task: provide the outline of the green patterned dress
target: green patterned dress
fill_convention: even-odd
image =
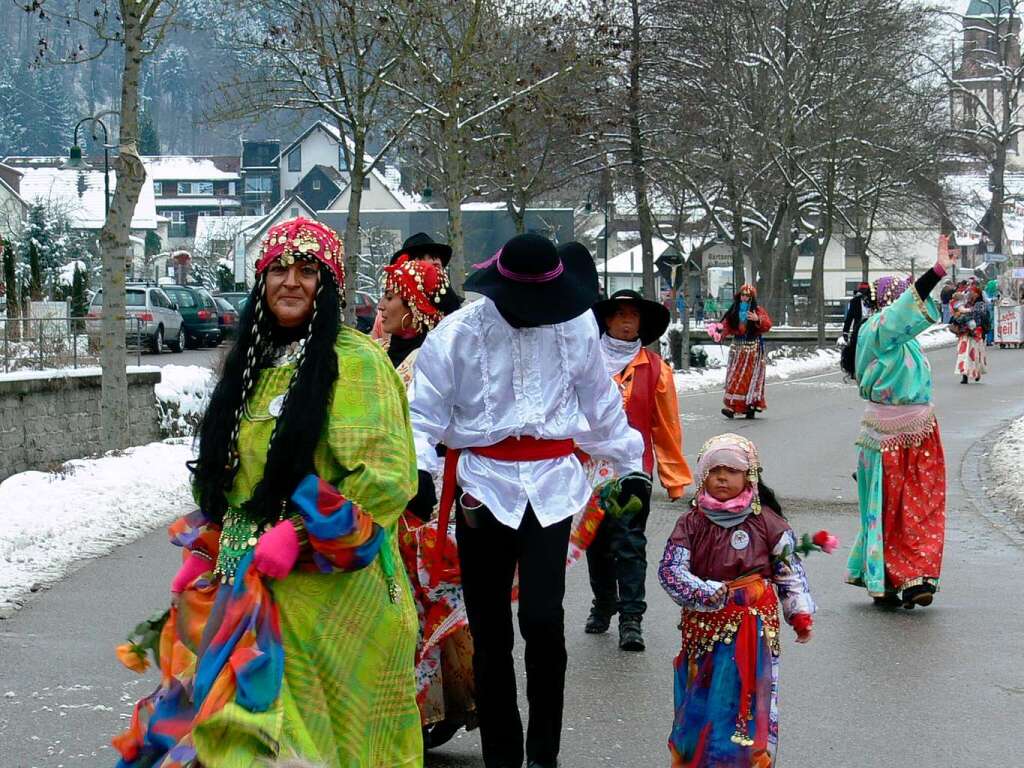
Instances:
[[[417,616],[407,579],[398,579],[399,599],[392,604],[380,562],[376,561],[359,571],[328,574],[297,572],[271,584],[280,617],[285,666],[281,695],[268,712],[250,712],[232,703],[196,728],[193,737],[203,768],[251,768],[259,757],[298,757],[324,768],[386,768],[423,765],[423,746],[416,698],[414,661],[418,631]],[[398,516],[416,492],[416,465],[404,387],[383,351],[366,336],[344,327],[336,340],[339,374],[328,416],[315,456],[316,473],[372,516],[387,531],[394,562],[400,562],[395,533]],[[295,368],[290,364],[262,371],[248,404],[239,437],[240,469],[227,499],[231,507],[245,503],[262,474],[274,420],[268,411],[271,400],[284,393]]]

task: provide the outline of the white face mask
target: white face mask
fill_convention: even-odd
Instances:
[[[617,340],[606,333],[601,338],[607,369],[609,376],[613,376],[621,372],[636,356],[640,352],[641,344],[639,339],[632,341]]]

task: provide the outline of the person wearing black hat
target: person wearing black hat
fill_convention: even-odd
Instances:
[[[842,348],[840,366],[852,379],[855,375],[854,371],[855,363],[854,358],[858,333],[861,326],[873,311],[874,306],[870,286],[867,282],[860,282],[855,290],[850,300],[845,317],[842,335],[838,343]]]
[[[609,460],[621,480],[621,499],[649,494],[650,477],[642,472],[643,438],[627,424],[618,392],[606,373],[597,325],[590,309],[597,299],[596,273],[591,257],[578,243],[559,248],[538,234],[515,236],[468,280],[466,288],[484,297],[446,318],[428,335],[420,351],[412,384],[410,408],[420,472],[440,468],[435,445],[446,444],[438,526],[442,529],[457,496],[456,536],[463,590],[474,647],[474,673],[484,761],[487,768],[521,767],[524,755],[532,768],[556,767],[561,730],[566,662],[563,604],[566,560],[572,517],[588,503],[592,490],[574,449]],[[514,638],[510,594],[517,568],[519,580],[518,620],[524,638],[529,720],[524,747],[512,651]],[[432,485],[421,483],[421,494],[431,496]],[[413,504],[433,503],[428,497]]]
[[[640,433],[644,441],[643,470],[650,475],[657,460],[659,478],[672,501],[682,498],[685,488],[694,480],[683,453],[678,401],[671,369],[660,356],[646,348],[663,335],[669,323],[669,312],[662,304],[644,299],[636,290],[616,291],[610,298],[595,305],[594,311],[603,332],[601,340],[608,373],[621,392],[628,423]],[[641,626],[645,611],[646,545],[645,529],[650,507],[650,497],[641,497],[642,510],[627,518],[605,518],[586,554],[594,602],[584,630],[591,635],[607,632],[612,614],[619,613],[619,646],[626,651],[645,650]]]
[[[452,256],[452,249],[448,244],[436,242],[428,233],[418,232],[406,239],[400,249],[394,252],[389,262],[389,266],[394,266],[404,256],[413,261],[427,261],[445,272]],[[447,316],[460,308],[464,300],[450,288],[444,295],[439,309]],[[383,329],[381,313],[378,307],[370,334],[376,340],[387,343],[390,337]]]

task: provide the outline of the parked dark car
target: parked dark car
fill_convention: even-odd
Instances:
[[[217,310],[212,296],[204,289],[193,286],[171,285],[162,285],[162,289],[177,305],[183,318],[185,330],[185,347],[192,349],[207,344],[213,346],[219,343],[221,335]]]
[[[369,334],[373,326],[377,310],[377,303],[369,294],[362,291],[356,291],[355,313],[356,315],[356,329],[364,333]]]
[[[226,299],[222,296],[214,296],[214,301],[217,307],[219,324],[222,339],[234,338],[237,334],[239,314],[238,310]]]
[[[246,292],[233,291],[231,292],[218,292],[214,294],[214,298],[221,298],[226,300],[235,309],[236,313],[240,315],[244,305],[250,295]]]

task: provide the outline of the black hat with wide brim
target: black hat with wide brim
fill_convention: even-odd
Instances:
[[[593,260],[585,247],[578,243],[566,243],[558,249],[548,238],[532,233],[515,236],[505,244],[494,258],[467,279],[465,289],[488,297],[504,312],[530,325],[550,325],[568,321],[586,312],[598,298],[597,275]]]
[[[670,323],[670,311],[660,303],[645,299],[636,291],[628,289],[623,289],[615,292],[610,298],[599,302],[594,305],[594,310],[603,333],[606,332],[606,319],[612,315],[623,304],[631,304],[637,309],[640,315],[640,328],[639,333],[642,344],[646,346],[661,338]]]
[[[448,244],[435,242],[427,233],[421,232],[412,235],[404,241],[402,248],[394,253],[389,263],[393,265],[404,253],[414,260],[421,258],[428,254],[434,254],[440,258],[444,267],[447,267],[452,255],[452,249]]]

